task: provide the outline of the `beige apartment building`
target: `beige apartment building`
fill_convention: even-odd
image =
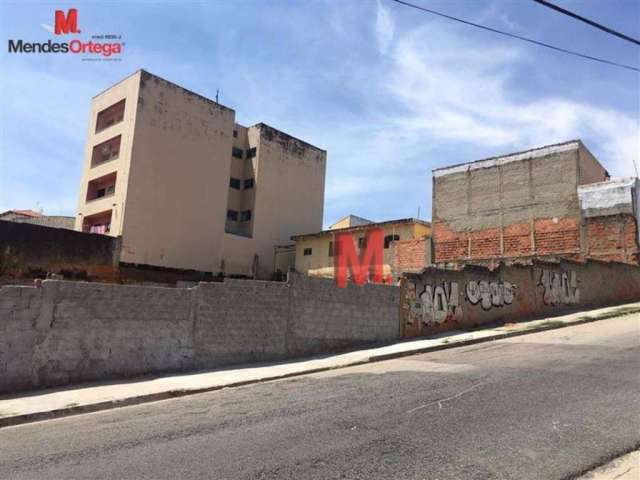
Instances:
[[[413,241],[419,242],[422,247],[417,255],[413,255],[415,259],[414,263],[418,263],[423,268],[430,264],[430,245],[431,223],[412,218],[375,222],[353,215],[348,216],[331,225],[329,229],[314,233],[292,236],[295,243],[295,269],[299,272],[312,276],[334,278],[335,235],[339,233],[351,233],[358,251],[363,248],[367,231],[378,228],[384,231],[384,257],[383,272],[385,276],[389,274],[396,276],[400,273],[398,269],[398,245],[402,245],[404,250]]]
[[[93,98],[75,230],[122,237],[121,262],[126,263],[268,278],[274,270],[275,246],[291,244],[290,237],[296,233],[317,231],[322,226],[326,161],[325,151],[261,123],[248,128],[235,123],[235,111],[145,71],[140,70]]]

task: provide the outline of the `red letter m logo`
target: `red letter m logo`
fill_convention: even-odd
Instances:
[[[356,285],[364,285],[369,278],[374,283],[383,283],[384,243],[384,234],[382,229],[372,229],[367,232],[364,244],[361,248],[360,256],[357,254],[354,242],[351,233],[338,233],[335,238],[337,251],[335,257],[335,274],[337,286],[341,288],[346,287],[347,283],[349,266],[351,267],[352,279]]]
[[[77,9],[72,8],[68,10],[66,17],[63,10],[55,10],[55,27],[54,31],[56,35],[74,33],[80,33],[77,22]]]

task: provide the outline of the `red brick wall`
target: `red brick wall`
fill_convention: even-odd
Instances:
[[[504,256],[510,257],[514,257],[530,255],[532,251],[532,242],[531,227],[530,223],[519,223],[506,226],[503,230],[503,234]]]
[[[579,220],[572,218],[566,218],[562,219],[536,219],[534,222],[535,253],[539,255],[544,255],[570,253],[577,253],[580,251],[579,234]]]
[[[632,215],[614,215],[610,216],[596,217],[586,219],[587,232],[587,253],[589,257],[604,260],[615,261],[638,264],[640,258],[637,237],[637,228],[635,220]]]
[[[433,232],[432,230],[435,252],[435,259],[436,263],[450,261],[468,257],[469,246],[468,244],[469,236],[467,232],[457,232],[449,228],[447,222],[435,221],[432,224]]]
[[[574,254],[580,253],[579,232],[579,220],[572,218],[553,219],[548,217],[533,221],[534,234],[532,238],[531,223],[520,223],[508,225],[501,228],[492,228],[467,232],[455,232],[445,222],[437,221],[433,223],[433,237],[435,252],[435,262],[440,263],[472,259],[510,258],[537,255]]]
[[[633,215],[614,215],[586,219],[585,240],[585,251],[581,251],[580,242],[580,224],[578,219],[572,218],[554,219],[550,218],[536,219],[533,223],[533,238],[530,223],[521,223],[504,226],[502,230],[494,228],[468,232],[455,232],[444,222],[438,221],[433,223],[433,235],[435,263],[442,263],[469,260],[506,259],[523,257],[560,255],[578,260],[590,258],[636,264],[640,263],[640,249],[637,239],[637,227]]]
[[[501,248],[500,229],[493,228],[469,232],[471,258],[488,258],[502,255],[501,254]]]
[[[421,272],[428,264],[428,251],[430,238],[420,238],[393,242],[393,272],[398,275],[404,272]]]

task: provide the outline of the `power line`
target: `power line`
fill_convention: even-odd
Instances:
[[[558,6],[545,0],[532,0],[542,5],[579,20],[588,24],[594,27],[621,38],[636,44],[640,46],[640,41],[632,37],[609,28],[596,22],[581,16],[577,14],[565,9]]]
[[[587,59],[610,65],[635,71],[640,72],[640,68],[629,65],[619,63],[569,50],[549,44],[528,38],[475,23],[445,14],[416,5],[403,0],[391,0],[399,4],[429,13],[465,24],[496,33],[509,37],[514,38],[540,46],[552,49],[561,52]]]

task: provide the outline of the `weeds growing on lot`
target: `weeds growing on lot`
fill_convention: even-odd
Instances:
[[[563,326],[567,325],[566,324],[565,322],[557,320],[548,320],[539,324],[531,325],[526,328],[531,329],[537,329],[542,327],[549,328],[555,328]]]

